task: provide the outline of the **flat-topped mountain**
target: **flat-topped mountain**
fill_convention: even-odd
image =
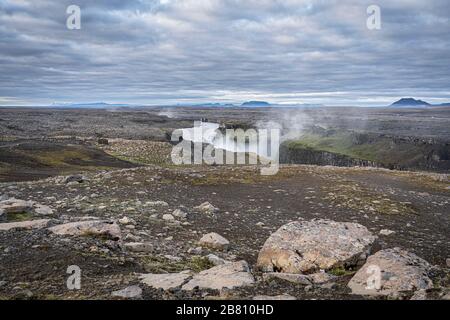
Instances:
[[[263,101],[247,101],[249,102],[245,102],[240,106],[247,107],[265,107],[270,106],[270,103]]]
[[[430,106],[430,104],[424,101],[415,99],[413,98],[403,98],[391,104],[391,107],[425,107]]]

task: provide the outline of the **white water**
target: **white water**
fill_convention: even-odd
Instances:
[[[204,143],[213,145],[217,149],[222,149],[226,151],[238,153],[243,153],[250,152],[266,158],[272,158],[267,154],[268,148],[267,144],[258,145],[258,141],[257,136],[252,137],[255,139],[242,140],[244,139],[236,139],[234,136],[224,135],[219,131],[220,125],[216,123],[206,122],[199,122],[195,127],[182,129],[183,139],[187,141],[191,141],[195,143]],[[254,134],[258,134],[255,130]]]

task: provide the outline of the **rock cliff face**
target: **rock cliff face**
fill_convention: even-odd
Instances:
[[[363,166],[378,167],[383,165],[371,161],[353,158],[349,156],[333,153],[325,151],[315,150],[311,148],[291,148],[284,144],[280,146],[280,162],[286,164],[299,164],[322,165],[328,165],[345,167],[358,166]]]
[[[332,150],[323,150],[319,147],[296,144],[284,143],[280,146],[280,163],[296,164],[329,165],[346,167],[355,166],[361,166],[380,167],[399,170],[418,170],[442,172],[448,172],[450,169],[450,146],[448,142],[430,138],[424,138],[401,136],[390,136],[372,133],[353,133],[344,140],[345,147],[339,152],[333,152],[334,145],[329,148]],[[354,155],[362,152],[368,153],[366,157],[359,157]]]

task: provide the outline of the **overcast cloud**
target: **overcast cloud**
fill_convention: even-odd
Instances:
[[[0,105],[21,105],[69,102],[96,102],[146,104],[150,105],[192,102],[240,102],[253,99],[284,103],[321,103],[329,105],[384,105],[404,96],[411,96],[433,102],[450,102],[450,4],[449,0],[345,1],[272,0],[69,0],[0,0]],[[367,7],[372,4],[380,5],[382,15],[382,30],[367,30]],[[81,30],[67,30],[66,25],[66,8],[73,3],[81,8]]]

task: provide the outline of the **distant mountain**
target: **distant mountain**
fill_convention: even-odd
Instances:
[[[249,102],[245,102],[240,106],[245,107],[266,107],[271,105],[270,103],[263,101],[247,101]]]
[[[95,102],[93,103],[61,103],[63,104],[54,103],[50,106],[53,107],[74,108],[97,108],[102,109],[100,108],[119,107],[127,107],[131,105],[125,104],[110,104],[103,102]]]
[[[417,100],[413,98],[403,98],[391,104],[391,107],[426,107],[431,106],[430,104],[426,102],[421,100]]]
[[[403,98],[399,100],[390,105],[390,107],[397,108],[419,108],[438,107],[450,107],[450,103],[432,104],[429,103],[425,101],[412,98]]]

